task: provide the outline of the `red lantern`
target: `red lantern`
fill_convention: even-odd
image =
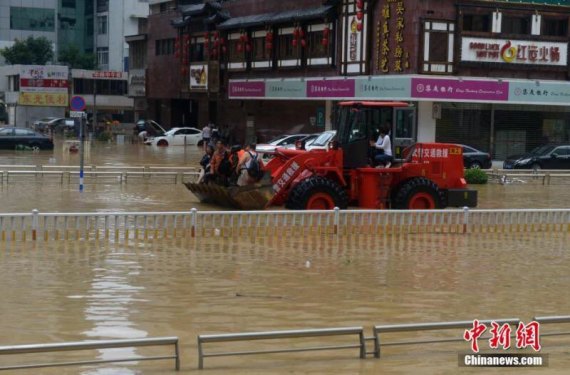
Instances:
[[[292,41],[292,45],[293,47],[297,47],[298,43],[297,39],[293,39]]]
[[[240,35],[240,40],[241,42],[245,42],[245,35],[243,34]]]
[[[328,26],[324,28],[323,32],[323,36],[324,38],[328,38],[330,34],[330,29]]]
[[[225,44],[225,39],[224,38],[220,38],[220,45],[224,46]]]
[[[238,43],[237,46],[237,52],[240,53],[243,51],[243,47],[242,43]]]
[[[224,55],[225,54],[227,53],[227,48],[224,44],[224,46],[222,46],[221,51]]]
[[[357,0],[356,5],[357,8],[359,9],[363,9],[364,5],[364,4],[363,0]]]
[[[363,27],[362,23],[361,22],[357,24],[357,29],[359,32],[362,31]]]
[[[299,34],[300,32],[298,28],[295,28],[293,32],[293,35],[295,39],[299,38]]]
[[[269,31],[266,35],[266,41],[268,42],[272,42],[273,40],[273,34],[270,32]]]
[[[305,33],[303,29],[301,29],[300,28],[299,33],[300,38],[304,38],[305,37]]]
[[[363,19],[364,13],[362,11],[358,11],[356,14],[357,18],[359,21]]]
[[[270,50],[274,47],[273,46],[271,42],[267,42],[266,45],[266,50]]]
[[[301,43],[302,48],[305,48],[307,44],[306,45],[306,41],[307,40],[303,39],[302,38]]]
[[[330,41],[326,38],[324,38],[321,40],[321,44],[326,47],[328,46],[329,42]]]

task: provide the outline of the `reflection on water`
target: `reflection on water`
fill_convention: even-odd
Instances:
[[[0,343],[11,344],[69,341],[89,339],[180,336],[183,373],[193,371],[197,365],[196,338],[197,334],[353,326],[364,326],[368,333],[373,324],[403,323],[514,317],[528,321],[532,316],[565,315],[570,309],[568,235],[559,233],[489,234],[484,235],[457,235],[357,236],[338,240],[318,237],[245,240],[222,239],[178,240],[150,242],[140,246],[119,244],[73,243],[3,244],[0,250],[0,282],[4,289],[0,323]],[[467,350],[467,343],[428,347],[385,348],[383,359],[359,360],[356,351],[285,354],[205,359],[207,372],[216,374],[313,372],[318,373],[419,373],[458,373],[457,352]],[[120,374],[129,369],[147,374],[174,373],[171,360],[119,365],[103,365],[87,368],[81,373]],[[543,341],[544,351],[550,354],[550,367],[546,373],[567,370],[570,362],[563,346],[554,346],[545,337]],[[47,374],[78,373],[77,368],[44,370]],[[239,350],[259,348],[258,343],[239,343]],[[139,355],[157,354],[144,348],[133,352]],[[66,358],[67,353],[58,353],[46,358]]]

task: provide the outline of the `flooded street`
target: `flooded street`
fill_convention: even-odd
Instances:
[[[198,361],[196,338],[199,334],[363,326],[368,337],[373,325],[482,319],[519,318],[528,323],[533,316],[567,315],[570,310],[568,233],[422,234],[342,237],[338,238],[313,236],[256,239],[206,238],[119,243],[104,241],[0,242],[0,282],[4,289],[0,306],[0,343],[7,345],[92,340],[176,336],[180,337],[182,373],[196,372]],[[205,358],[205,374],[325,373],[330,374],[399,374],[514,373],[514,371],[458,368],[456,354],[470,350],[468,342],[383,348],[381,359],[358,359],[358,350],[314,352],[236,357]],[[74,184],[29,180],[0,186],[1,212],[25,212],[37,208],[44,212],[111,211],[160,211],[215,208],[203,206],[179,183],[108,183],[88,184],[81,195]],[[570,207],[570,192],[561,182],[545,187],[531,182],[519,185],[490,185],[479,187],[480,208]],[[86,164],[117,165],[196,166],[202,152],[177,148],[154,149],[140,145],[106,145],[94,147]],[[158,361],[41,369],[41,374],[175,374],[173,361]],[[66,352],[0,358],[2,365],[18,364],[25,360],[40,362],[93,358],[105,359],[136,355],[170,355],[166,348],[104,349],[84,355]],[[72,165],[78,163],[77,156],[56,153],[0,153],[0,164],[47,164]],[[548,368],[540,369],[540,373],[565,374],[570,366],[566,339],[543,338],[543,352],[550,355]],[[242,342],[230,347],[236,351],[264,348],[261,342]],[[461,329],[450,333],[451,337],[461,338]],[[516,369],[516,373],[533,373],[537,370]],[[26,370],[17,374],[37,374],[39,370]],[[560,325],[544,329],[565,331]],[[212,346],[209,352],[219,351],[220,346]]]
[[[36,208],[43,212],[119,211],[173,211],[189,210],[194,207],[199,209],[218,210],[218,207],[201,204],[180,182],[174,184],[172,178],[154,179],[150,182],[139,183],[135,181],[121,184],[118,180],[108,178],[100,180],[95,184],[87,177],[84,194],[78,192],[78,177],[68,185],[67,180],[62,184],[58,178],[45,176],[42,180],[23,176],[0,185],[1,212],[26,212]],[[137,144],[129,144],[121,145],[96,143],[85,161],[85,166],[142,166],[197,167],[203,153],[197,146],[159,148]],[[479,208],[544,208],[548,207],[565,208],[570,207],[570,190],[566,188],[567,179],[554,179],[551,186],[541,186],[541,179],[528,178],[526,184],[501,185],[495,184],[472,186],[479,191]],[[38,153],[24,152],[0,151],[0,170],[10,170],[9,165],[79,165],[79,154],[62,153],[62,144],[56,144],[56,149],[52,152],[43,151]]]
[[[563,234],[540,234],[512,236],[495,234],[485,236],[449,234],[343,238],[339,241],[318,238],[242,241],[219,239],[183,240],[118,246],[104,243],[68,243],[4,244],[0,253],[0,280],[4,290],[1,308],[0,342],[13,344],[168,336],[180,336],[183,374],[197,368],[196,336],[200,334],[352,326],[364,326],[368,336],[372,325],[516,317],[528,322],[532,316],[564,315],[570,309],[568,236]],[[383,358],[360,360],[356,350],[335,352],[284,354],[205,359],[206,373],[279,373],[302,372],[325,373],[418,373],[458,373],[457,353],[469,350],[468,342],[450,344],[383,349]],[[46,369],[41,373],[123,374],[128,373],[154,374],[174,373],[172,361],[105,365],[94,367]],[[570,359],[564,346],[556,346],[555,339],[543,338],[543,352],[551,354],[548,373],[563,373],[570,365]],[[98,358],[126,355],[121,349],[97,351]],[[66,352],[40,356],[42,360],[78,358]],[[232,347],[247,350],[260,347],[257,342],[244,342]],[[128,350],[148,355],[151,348]],[[3,363],[14,363],[18,358],[2,358]]]

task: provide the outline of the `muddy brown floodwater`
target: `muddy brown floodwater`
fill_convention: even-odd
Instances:
[[[84,193],[80,194],[78,190],[78,181],[61,184],[58,178],[50,177],[40,179],[20,177],[11,179],[9,183],[0,184],[0,212],[26,212],[36,208],[44,212],[113,211],[152,211],[189,210],[194,207],[200,209],[219,210],[220,208],[202,204],[180,183],[174,184],[167,179],[162,182],[158,179],[143,183],[131,182],[122,184],[117,181],[108,179],[94,184],[87,178]],[[562,207],[570,208],[570,191],[567,187],[569,179],[552,179],[552,186],[541,186],[541,179],[527,178],[523,184],[511,184],[507,185],[491,184],[474,187],[479,191],[479,208],[530,208]],[[95,144],[85,161],[85,165],[112,166],[190,166],[197,167],[202,154],[201,150],[196,146],[159,148],[137,144]],[[79,156],[75,154],[66,154],[62,152],[62,146],[58,143],[54,151],[37,153],[23,152],[0,151],[0,170],[10,170],[4,165],[79,165]]]
[[[372,325],[517,317],[528,323],[533,316],[568,315],[570,308],[568,234],[561,233],[484,234],[412,234],[405,236],[358,236],[336,239],[323,237],[244,239],[217,238],[164,240],[144,243],[74,242],[0,243],[0,283],[3,292],[0,307],[0,345],[172,336],[181,338],[182,373],[197,372],[197,334],[203,334],[351,326],[364,326],[368,337]],[[326,374],[379,374],[536,373],[536,370],[470,369],[458,367],[458,352],[468,352],[469,343],[461,343],[383,348],[383,359],[358,359],[357,350],[211,358],[206,358],[204,374],[268,374],[303,373]],[[43,211],[160,211],[202,207],[180,184],[89,184],[82,195],[72,186],[31,181],[1,185],[2,212],[22,212],[37,208]],[[563,184],[544,187],[532,182],[519,185],[490,185],[480,188],[480,206],[485,208],[568,207],[570,194]],[[159,149],[134,145],[95,147],[87,163],[101,165],[196,165],[201,153],[195,150]],[[17,374],[175,374],[173,361],[140,362],[18,371]],[[554,339],[542,338],[543,352],[549,354],[549,368],[539,369],[540,373],[567,374],[570,367],[567,338]],[[76,155],[56,153],[0,153],[0,164],[74,164]],[[170,354],[164,349],[110,349],[84,353],[81,359]],[[15,356],[0,358],[0,365],[77,359],[80,355],[64,352],[34,356]],[[259,349],[259,342],[245,342],[231,348],[236,351]],[[451,337],[460,338],[462,331],[455,331]],[[480,342],[481,347],[489,349],[487,342]]]

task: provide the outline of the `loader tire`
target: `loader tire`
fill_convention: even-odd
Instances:
[[[393,208],[400,209],[436,209],[445,208],[445,197],[436,184],[427,178],[417,177],[404,182],[398,189],[394,197]]]
[[[301,210],[310,210],[321,209],[326,210],[338,207],[341,209],[346,209],[348,205],[348,197],[346,192],[339,184],[332,180],[319,176],[313,176],[299,182],[290,192],[287,200],[286,207],[290,209]]]

